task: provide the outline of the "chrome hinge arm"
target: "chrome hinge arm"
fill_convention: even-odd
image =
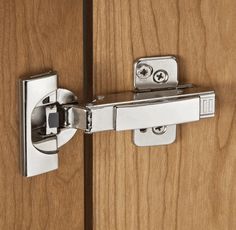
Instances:
[[[101,96],[92,103],[90,103],[84,106],[67,106],[67,121],[68,127],[84,130],[87,133],[93,133],[103,131],[114,130],[119,131],[139,129],[149,128],[158,126],[169,125],[174,125],[189,122],[196,121],[202,118],[214,116],[215,110],[215,95],[214,91],[207,89],[193,88],[188,85],[187,85],[174,89],[145,92],[131,92]]]

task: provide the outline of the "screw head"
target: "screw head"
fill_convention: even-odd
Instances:
[[[158,70],[158,71],[154,73],[153,79],[155,82],[161,84],[159,83],[164,83],[168,81],[169,77],[168,73],[166,72],[168,71],[162,70]]]
[[[136,75],[141,79],[146,79],[151,76],[153,71],[152,67],[146,64],[138,64],[137,66]]]
[[[167,129],[167,126],[160,126],[152,128],[153,133],[157,135],[161,135],[165,133],[166,133]]]
[[[97,100],[102,100],[106,97],[103,95],[98,95],[97,98]]]

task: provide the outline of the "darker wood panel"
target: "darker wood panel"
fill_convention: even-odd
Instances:
[[[189,124],[181,125],[178,130],[177,140],[174,144],[167,146],[147,148],[136,148],[131,141],[131,132],[116,133],[108,132],[94,135],[93,181],[94,219],[94,229],[100,230],[173,229],[210,229],[214,230],[235,229],[236,225],[235,211],[236,207],[235,183],[236,151],[235,113],[236,109],[236,82],[234,77],[236,56],[236,19],[235,15],[236,5],[234,0],[216,1],[173,0],[169,1],[157,0],[128,0],[116,1],[103,0],[94,2],[94,90],[96,94],[101,94],[124,91],[133,89],[132,65],[135,59],[145,56],[173,54],[179,56],[180,66],[180,80],[214,88],[217,94],[217,113],[215,118]]]
[[[0,148],[0,229],[39,229],[83,229],[84,216],[83,211],[84,206],[83,173],[83,135],[78,135],[67,145],[60,150],[60,170],[51,173],[28,179],[21,176],[19,169],[19,156],[18,101],[18,80],[20,76],[38,73],[53,69],[59,72],[60,85],[71,90],[81,97],[83,90],[82,43],[82,1],[69,1],[64,0],[54,1],[21,1],[5,0],[0,2],[0,77],[1,81],[0,88],[0,101],[1,105],[0,116],[0,127],[1,131]]]

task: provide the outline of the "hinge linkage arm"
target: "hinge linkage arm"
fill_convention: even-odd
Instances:
[[[94,102],[81,107],[77,106],[67,106],[67,122],[69,127],[83,130],[87,133],[91,133],[103,131],[114,130],[119,131],[141,129],[155,127],[165,125],[174,125],[183,123],[196,121],[202,118],[214,116],[215,110],[215,93],[206,89],[186,88],[182,86],[181,89],[166,90],[145,92],[129,92],[121,94],[108,95],[99,100],[95,100]]]

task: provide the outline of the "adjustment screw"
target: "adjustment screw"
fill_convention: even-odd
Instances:
[[[166,72],[168,71],[162,70],[158,70],[158,71],[154,73],[153,80],[158,83],[161,84],[159,83],[164,83],[168,81],[169,77],[168,73]]]
[[[136,75],[141,79],[146,79],[151,76],[153,71],[152,67],[146,64],[138,64],[137,67]]]
[[[166,133],[167,129],[167,126],[160,126],[152,128],[153,133],[158,135],[162,135],[162,134]]]

